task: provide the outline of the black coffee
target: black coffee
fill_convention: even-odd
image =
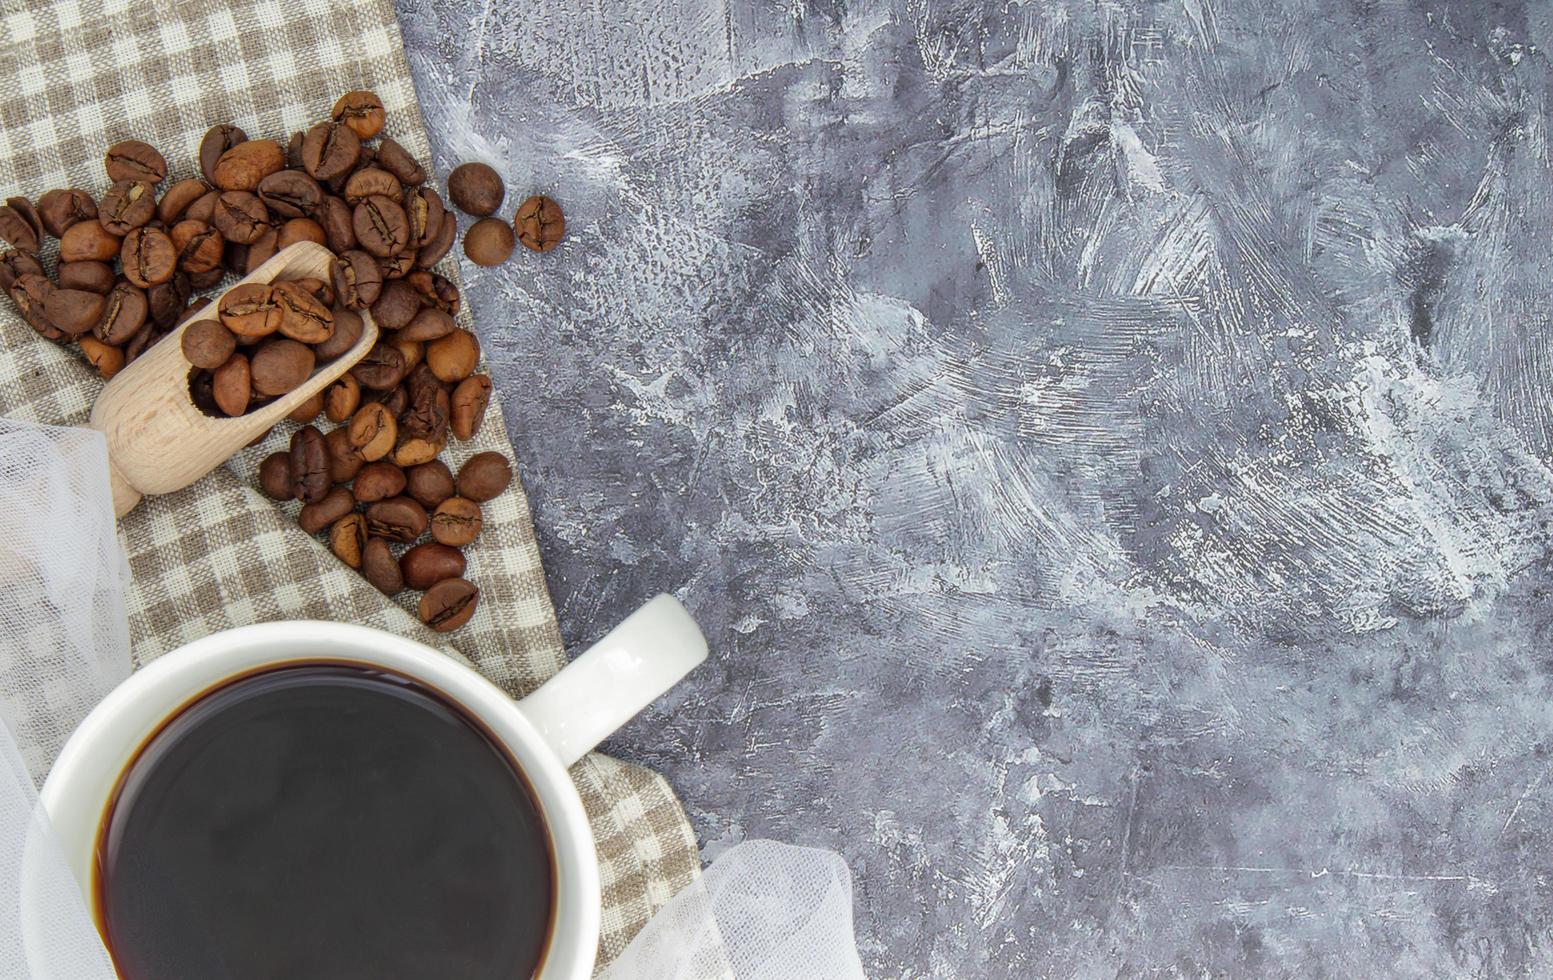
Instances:
[[[98,910],[110,950],[124,980],[346,980],[530,978],[544,953],[552,913],[553,873],[547,835],[534,800],[512,762],[482,729],[440,694],[395,676],[346,665],[308,664],[275,669],[221,686],[182,711],[146,744],[124,775],[98,842]]]

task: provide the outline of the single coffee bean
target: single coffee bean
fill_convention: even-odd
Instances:
[[[242,353],[237,352],[213,372],[213,395],[216,403],[224,414],[233,417],[242,415],[247,411],[252,392],[250,360]]]
[[[342,355],[354,347],[363,332],[364,324],[359,314],[347,309],[333,310],[335,330],[328,340],[313,347],[320,362],[331,360]]]
[[[506,261],[512,254],[515,243],[514,230],[503,219],[488,217],[475,222],[465,234],[463,245],[466,256],[475,264],[486,267],[494,267]]]
[[[95,337],[105,343],[116,346],[126,344],[144,329],[149,317],[149,300],[144,292],[128,282],[118,282],[106,295],[106,300],[101,316],[92,329]],[[210,369],[218,368],[233,352],[229,348],[224,356],[212,363],[204,363],[195,366]]]
[[[555,248],[564,235],[565,227],[564,216],[558,204],[546,196],[531,196],[518,207],[513,223],[519,240],[525,247],[538,252],[547,252]]]
[[[469,162],[456,167],[449,176],[447,186],[450,199],[463,211],[473,216],[484,216],[492,214],[499,208],[505,193],[503,181],[496,171],[487,164],[476,162]]]
[[[376,160],[377,165],[391,173],[405,184],[420,185],[426,180],[426,173],[418,161],[400,144],[390,138],[385,138],[380,142]]]
[[[392,450],[397,439],[398,427],[394,416],[380,403],[373,402],[362,405],[351,419],[349,430],[351,445],[369,462],[383,458]]]
[[[211,128],[202,138],[198,151],[199,166],[206,181],[215,183],[215,168],[218,162],[226,152],[247,139],[245,132],[234,125],[222,124]]]
[[[210,289],[219,283],[224,275],[224,269],[219,266],[213,269],[197,273],[188,273],[191,288],[198,290]]]
[[[197,409],[206,416],[220,418],[226,416],[215,403],[213,393],[213,376],[210,370],[194,369],[190,371],[188,387],[191,400]]]
[[[125,277],[135,285],[144,288],[168,281],[176,271],[179,259],[179,251],[170,236],[162,229],[141,227],[131,230],[121,244],[120,260]]]
[[[431,370],[440,380],[451,383],[461,381],[473,372],[478,362],[480,351],[478,340],[468,330],[458,329],[445,336],[429,343],[426,350],[426,361]]]
[[[334,291],[331,285],[323,279],[316,277],[305,277],[294,280],[298,286],[325,306],[332,308],[335,300]]]
[[[275,255],[278,250],[278,233],[274,227],[266,226],[261,231],[258,237],[246,247],[243,275],[251,275],[262,265]]]
[[[324,193],[317,181],[302,171],[290,169],[278,171],[264,178],[257,187],[257,194],[270,212],[285,218],[297,218],[311,216],[324,200]]]
[[[354,498],[365,505],[399,495],[404,491],[406,484],[406,475],[400,467],[385,461],[374,461],[366,464],[356,476],[353,485]]]
[[[222,192],[212,189],[197,199],[185,209],[181,217],[182,220],[194,220],[213,225],[215,210]]]
[[[383,285],[378,298],[371,306],[371,312],[374,320],[383,331],[395,331],[403,329],[409,325],[421,308],[421,298],[411,285],[402,280],[394,280]]]
[[[415,466],[406,471],[406,487],[405,492],[423,506],[429,509],[434,508],[455,494],[454,480],[450,470],[442,460],[434,460]]]
[[[85,290],[61,288],[53,288],[43,297],[42,306],[43,316],[57,328],[72,337],[87,333],[101,318],[107,302],[103,295]]]
[[[48,319],[45,313],[45,304],[57,287],[42,274],[26,273],[17,278],[8,291],[13,302],[28,324],[45,339],[57,342],[67,340],[68,336]]]
[[[220,194],[212,215],[212,223],[226,240],[240,244],[250,244],[259,238],[263,231],[269,227],[269,215],[261,199],[254,194],[246,191],[227,191]]]
[[[433,188],[423,186],[416,189],[405,198],[404,205],[409,226],[410,245],[418,250],[431,243],[440,231],[446,212],[440,197]]]
[[[373,586],[386,595],[393,595],[404,589],[404,582],[398,560],[394,557],[389,543],[383,538],[369,538],[362,552],[362,573]]]
[[[321,393],[316,393],[301,403],[291,412],[286,416],[289,420],[302,424],[314,422],[322,412],[323,404],[323,397]]]
[[[61,262],[90,261],[109,261],[118,257],[121,245],[121,237],[111,233],[97,221],[84,221],[72,225],[61,238],[59,256]]]
[[[364,392],[364,401],[377,401],[384,405],[396,418],[403,412],[408,405],[408,394],[404,385],[398,385],[391,390],[374,394],[370,397]]]
[[[432,241],[418,250],[415,263],[422,268],[430,268],[446,256],[451,249],[457,233],[457,222],[454,214],[449,212],[444,215],[441,229]]]
[[[122,237],[135,228],[144,226],[156,215],[156,203],[152,184],[141,181],[121,181],[113,185],[98,204],[98,220],[104,229],[116,236]]]
[[[163,334],[157,328],[154,323],[146,322],[123,347],[126,364],[131,363],[162,338]]]
[[[93,261],[60,263],[57,270],[58,285],[62,288],[83,289],[105,295],[113,288],[115,276],[112,266],[105,262]]]
[[[484,502],[494,498],[507,488],[511,481],[512,475],[509,461],[499,452],[487,451],[471,457],[459,470],[457,481],[459,495],[477,502]]]
[[[328,387],[324,394],[324,412],[329,421],[336,423],[343,423],[356,412],[361,403],[361,392],[359,383],[353,375],[346,373]]]
[[[314,344],[326,342],[334,331],[334,317],[332,311],[307,291],[305,287],[296,282],[276,282],[272,288],[272,298],[281,313],[281,319],[278,329],[282,335],[305,344]]]
[[[276,396],[290,392],[307,380],[315,366],[316,358],[310,347],[291,339],[270,338],[258,346],[252,356],[252,376],[253,390],[257,395]]]
[[[400,565],[404,584],[412,589],[426,590],[442,580],[461,577],[466,569],[466,558],[458,549],[436,542],[424,542],[409,549],[400,560]]]
[[[159,183],[167,176],[167,162],[160,152],[145,142],[131,139],[118,142],[109,147],[105,157],[105,168],[110,182],[125,181],[144,181],[153,184]]]
[[[435,440],[423,437],[400,437],[391,457],[394,463],[404,468],[409,468],[429,462],[437,457],[445,447],[446,443],[445,439]]]
[[[299,429],[293,434],[290,444],[290,473],[293,498],[309,503],[321,500],[332,486],[331,473],[331,451],[323,436],[316,427],[309,425]]]
[[[415,259],[416,253],[412,248],[408,248],[395,255],[377,259],[379,268],[384,280],[394,280],[401,279],[415,268]]]
[[[410,386],[410,404],[400,417],[400,431],[402,439],[422,439],[439,447],[445,445],[450,419],[450,397],[446,388],[439,384]]]
[[[0,206],[0,236],[15,249],[28,253],[37,253],[41,246],[41,225],[35,226],[28,220],[25,214],[11,205]]]
[[[407,370],[414,370],[420,363],[424,355],[424,344],[418,341],[406,340],[401,333],[389,336],[388,342],[400,352]]]
[[[343,195],[347,203],[355,207],[371,196],[382,196],[403,203],[403,190],[400,181],[387,171],[374,167],[365,167],[354,172],[346,182]]]
[[[418,503],[407,497],[399,496],[375,502],[366,508],[367,528],[371,534],[404,543],[414,542],[428,527],[428,518],[426,512]]]
[[[389,344],[380,341],[349,370],[364,388],[382,391],[386,391],[395,387],[405,376],[406,368],[402,355]]]
[[[330,431],[325,440],[329,455],[330,477],[334,483],[349,483],[366,463],[350,444],[348,428],[341,427]]]
[[[452,316],[456,316],[461,306],[461,297],[458,288],[444,276],[424,270],[416,270],[404,278],[421,296],[423,304],[436,308]]]
[[[358,250],[350,250],[340,254],[331,266],[331,277],[336,295],[340,303],[350,309],[357,310],[366,308],[376,302],[380,295],[383,284],[380,272],[373,258],[366,253]]]
[[[30,274],[44,276],[44,268],[35,255],[23,252],[9,250],[0,255],[0,289],[8,291],[21,276]],[[63,263],[60,267],[61,275],[69,265]],[[71,288],[84,288],[78,285]],[[102,263],[92,263],[96,265],[103,265]],[[111,268],[104,265],[111,272]]]
[[[327,236],[321,225],[309,218],[295,218],[285,222],[278,230],[277,248],[282,249],[301,241],[308,241],[327,246]]]
[[[285,165],[285,154],[283,149],[272,140],[258,139],[241,142],[222,153],[213,169],[211,181],[216,187],[224,191],[254,192],[264,178],[283,169]]]
[[[490,398],[492,383],[487,375],[475,374],[458,383],[451,396],[451,429],[454,436],[461,440],[470,440],[478,433]]]
[[[298,522],[302,529],[310,534],[316,534],[331,526],[354,510],[355,501],[350,492],[343,487],[336,487],[328,492],[323,498],[315,502],[304,505],[298,515]]]
[[[329,195],[325,197],[312,216],[324,227],[330,250],[341,253],[358,248],[353,226],[353,210],[341,197]]]
[[[189,178],[174,183],[162,196],[157,207],[157,219],[170,228],[183,218],[185,213],[192,204],[208,193],[211,189],[204,181],[196,178]]]
[[[160,328],[166,329],[171,327],[177,320],[189,299],[192,289],[190,277],[182,272],[175,272],[172,278],[162,283],[152,285],[145,291],[149,318]]]
[[[297,131],[292,134],[288,142],[286,152],[286,164],[288,168],[296,170],[303,170],[303,165],[301,153],[304,137],[303,132]]]
[[[258,479],[261,490],[272,499],[281,500],[292,500],[294,491],[291,481],[289,452],[276,452],[263,459],[258,470]]]
[[[105,380],[113,377],[122,369],[126,362],[125,355],[121,349],[101,342],[88,334],[79,338],[78,343],[87,360]]]
[[[61,239],[69,228],[82,221],[96,221],[97,207],[91,196],[81,189],[51,189],[38,201],[38,211],[41,222],[48,233]]]
[[[179,268],[192,275],[206,273],[219,267],[223,256],[224,242],[219,232],[213,226],[194,220],[184,220],[173,225],[169,232],[170,239],[177,252],[177,263]]]
[[[391,198],[374,195],[357,205],[353,212],[353,230],[363,249],[375,256],[382,258],[394,256],[405,248],[408,243],[408,224],[403,208]]]
[[[473,542],[480,532],[482,525],[482,514],[479,504],[465,497],[455,496],[445,500],[437,506],[429,521],[432,535],[436,541],[454,547],[463,547]]]
[[[419,616],[426,625],[437,632],[449,632],[464,625],[472,618],[478,603],[479,589],[467,580],[460,578],[451,578],[439,582],[422,595],[418,608]]]
[[[360,513],[350,513],[338,519],[331,527],[329,533],[329,543],[331,551],[343,562],[351,568],[361,568],[362,555],[367,542],[367,524],[365,518]]]
[[[207,318],[196,320],[184,329],[181,338],[181,345],[185,358],[195,367],[213,370],[230,359],[236,348],[236,337],[217,320]]]
[[[383,104],[375,93],[368,91],[353,91],[345,94],[334,104],[331,114],[332,121],[346,125],[362,140],[370,139],[378,135],[384,126],[386,115]]]
[[[332,122],[321,122],[309,129],[304,136],[301,151],[303,165],[308,174],[322,182],[346,175],[355,167],[360,154],[360,139],[350,127]]]
[[[273,297],[273,287],[268,284],[255,282],[236,285],[228,290],[219,301],[218,314],[222,323],[237,336],[240,342],[251,343],[278,331],[283,313]]]

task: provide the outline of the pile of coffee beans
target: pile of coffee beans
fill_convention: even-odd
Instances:
[[[453,630],[473,616],[480,590],[465,579],[463,551],[480,532],[481,506],[508,487],[509,462],[496,452],[476,455],[455,474],[438,458],[451,438],[473,439],[491,396],[491,379],[477,373],[479,341],[454,320],[462,305],[458,287],[433,270],[457,238],[457,219],[428,180],[427,171],[402,145],[381,135],[386,111],[375,93],[356,90],[341,97],[327,118],[281,144],[225,123],[209,129],[196,150],[199,175],[170,183],[167,159],[145,141],[125,140],[108,148],[104,162],[109,187],[99,197],[77,188],[51,190],[36,201],[12,196],[0,210],[0,235],[12,248],[0,255],[0,283],[33,329],[51,341],[76,344],[105,379],[112,376],[181,324],[191,401],[211,416],[242,416],[299,387],[321,364],[351,351],[363,332],[362,310],[369,310],[381,333],[377,344],[341,378],[289,416],[301,425],[287,451],[263,460],[259,484],[271,498],[303,501],[298,523],[311,534],[326,534],[332,552],[385,593],[421,590],[420,617],[435,630]],[[505,261],[518,241],[537,251],[551,251],[565,232],[560,210],[550,198],[533,197],[520,204],[512,225],[492,217],[479,221],[465,234],[465,253],[484,266]],[[213,310],[197,291],[218,288],[227,275],[246,276],[283,248],[300,241],[318,242],[336,255],[328,277],[240,285],[223,294]],[[502,179],[491,167],[473,162],[456,168],[446,184],[452,203],[474,216],[492,215],[506,196]],[[44,267],[48,235],[58,239],[58,260],[52,277]],[[326,434],[313,424],[321,418],[339,426]]]

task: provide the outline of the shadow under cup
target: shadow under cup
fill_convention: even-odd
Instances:
[[[540,971],[555,928],[557,869],[551,837],[530,782],[500,740],[469,711],[425,682],[375,666],[331,660],[303,660],[267,666],[225,681],[187,702],[146,739],[124,769],[98,830],[93,893],[99,927],[124,980],[158,980],[171,977],[332,978],[436,977],[457,980],[530,978]]]

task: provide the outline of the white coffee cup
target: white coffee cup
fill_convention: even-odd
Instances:
[[[216,633],[164,655],[132,675],[105,698],[77,728],[56,761],[40,794],[67,861],[89,902],[94,891],[96,837],[119,778],[143,744],[169,718],[193,700],[227,680],[265,667],[301,661],[354,662],[411,677],[446,695],[482,723],[500,740],[527,777],[548,826],[556,870],[552,934],[537,976],[543,980],[585,980],[592,975],[600,931],[601,899],[597,856],[583,804],[566,769],[704,660],[708,648],[695,622],[675,598],[659,594],[529,696],[516,702],[470,667],[421,643],[370,628],[327,622],[289,621],[254,625]],[[72,980],[49,966],[46,951],[28,943],[29,964],[35,980]]]

